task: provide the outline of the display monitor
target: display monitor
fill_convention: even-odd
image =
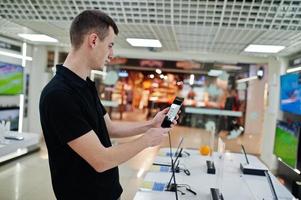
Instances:
[[[291,74],[286,74],[281,76],[280,105],[282,111],[284,111],[296,114],[301,114],[301,74],[299,73],[289,73]]]
[[[11,64],[2,62],[0,62],[0,95],[12,95],[21,94],[23,91],[23,67],[20,65]]]
[[[19,119],[19,107],[3,107],[5,108],[0,108],[0,121],[10,121],[11,124],[10,129],[10,130],[14,131],[18,131]]]
[[[297,168],[298,149],[299,139],[299,135],[300,127],[296,126],[289,125],[289,124],[283,121],[278,121],[276,128],[276,131],[274,143],[274,153],[277,157],[281,159],[281,161],[290,167],[294,169]]]

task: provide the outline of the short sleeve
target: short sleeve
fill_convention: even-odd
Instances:
[[[102,104],[100,100],[99,103],[100,101],[100,105],[103,115],[104,116],[105,116],[107,112],[105,108]]]
[[[62,143],[67,143],[83,135],[92,130],[92,129],[88,122],[84,117],[84,113],[83,110],[84,106],[72,95],[64,91],[58,92],[57,91],[50,94],[46,97],[46,101],[43,103],[46,108],[47,112],[47,118],[49,121],[45,123],[50,123],[50,127],[53,127],[54,132]]]

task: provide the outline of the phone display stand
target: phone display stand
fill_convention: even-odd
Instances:
[[[225,145],[223,141],[219,138],[218,139],[218,146],[217,157],[215,157],[216,169],[216,184],[214,184],[218,187],[214,188],[210,188],[211,195],[211,199],[214,200],[222,200],[224,199],[222,193],[223,175],[224,163],[224,159]]]
[[[221,193],[223,190],[222,186],[223,184],[223,177],[224,167],[224,163],[225,155],[224,157],[225,149],[225,144],[220,137],[218,137],[217,148],[217,152],[218,156],[216,157],[217,173],[216,181],[217,189],[219,190],[220,198],[221,199],[223,199],[222,193]]]
[[[267,169],[260,168],[257,166],[253,166],[255,165],[250,164],[247,154],[243,145],[241,143],[242,150],[246,160],[246,164],[241,163],[240,166],[240,168],[243,174],[254,175],[265,176],[265,172]]]
[[[223,174],[224,156],[223,154],[224,150],[224,144],[220,139],[219,142],[221,144],[218,144],[222,146],[220,147],[221,151],[221,155],[218,151],[218,157],[216,160],[215,165],[214,163],[214,159],[213,155],[214,149],[214,144],[216,132],[216,126],[214,122],[212,121],[208,121],[205,126],[206,130],[210,133],[210,147],[211,149],[210,154],[211,166],[212,164],[215,166],[216,182],[217,188],[210,188],[211,195],[211,199],[214,200],[222,200],[224,199],[222,193],[221,194],[222,189],[221,187],[223,179]]]
[[[214,122],[212,121],[208,121],[205,125],[206,132],[207,130],[210,134],[209,147],[210,145],[210,158],[213,162],[212,156],[214,149],[214,145],[216,130],[216,126]]]
[[[215,139],[215,123],[212,121],[208,121],[205,126],[206,130],[207,131],[208,131],[210,135],[209,139],[210,153],[209,151],[210,159],[206,161],[207,167],[207,173],[210,174],[215,174],[216,172],[215,166],[213,158],[214,141]]]

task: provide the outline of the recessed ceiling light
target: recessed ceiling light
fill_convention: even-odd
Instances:
[[[285,47],[285,46],[269,45],[259,45],[251,44],[247,46],[244,50],[244,51],[249,52],[266,53],[277,53],[284,49]]]
[[[126,41],[131,45],[137,47],[155,47],[159,48],[163,46],[162,45],[160,41],[155,39],[147,39],[131,38],[127,38]]]
[[[17,34],[21,37],[28,40],[38,42],[50,42],[54,43],[58,42],[58,40],[49,36],[42,34]]]

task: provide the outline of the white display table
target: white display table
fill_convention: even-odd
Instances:
[[[267,200],[272,199],[272,194],[267,180],[265,176],[247,175],[243,174],[240,170],[240,163],[245,163],[245,159],[242,154],[232,153],[224,153],[224,160],[220,159],[218,154],[214,154],[212,158],[206,156],[202,156],[195,152],[189,150],[190,155],[188,158],[187,156],[180,158],[180,163],[184,164],[186,168],[190,170],[191,174],[189,177],[183,173],[176,173],[177,184],[188,184],[198,195],[194,195],[184,189],[181,190],[186,193],[183,195],[179,192],[179,199],[191,200],[196,199],[208,200],[211,199],[210,188],[219,188],[223,195],[224,199],[239,200],[260,200],[264,199]],[[149,199],[162,200],[175,199],[175,194],[172,192],[161,191],[161,192],[142,187],[136,194],[134,200],[151,200]],[[151,171],[146,174],[144,179],[144,183],[167,183],[171,176],[170,172]],[[284,186],[280,184],[274,176],[270,173],[275,189],[279,199],[293,199],[292,195]],[[206,160],[209,160],[213,158],[217,173],[215,174],[207,174],[206,169]],[[267,169],[266,167],[257,157],[249,155],[248,157],[251,164],[259,168]],[[154,161],[155,163],[170,164],[170,157],[157,156]],[[159,154],[165,151],[169,149],[161,149]]]
[[[17,133],[24,137],[24,139],[22,140],[17,140],[5,139],[4,142],[0,143],[0,163],[2,163],[6,161],[23,155],[35,150],[39,149],[40,138],[40,134],[32,133],[28,133],[22,132],[24,133]]]

